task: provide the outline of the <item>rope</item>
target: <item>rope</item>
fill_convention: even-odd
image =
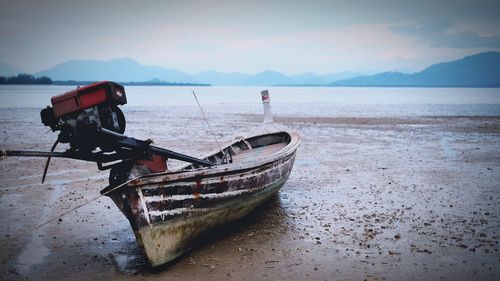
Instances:
[[[221,146],[218,141],[210,124],[207,119],[203,110],[197,98],[197,96],[194,90],[192,92],[196,101],[203,116],[203,117],[207,124],[216,143],[223,156],[224,156],[224,153]]]

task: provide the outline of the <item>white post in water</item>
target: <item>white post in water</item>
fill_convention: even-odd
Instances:
[[[265,124],[269,123],[273,123],[273,118],[271,110],[270,99],[269,95],[268,90],[265,90],[261,91],[263,105],[264,111],[264,118],[263,123]]]

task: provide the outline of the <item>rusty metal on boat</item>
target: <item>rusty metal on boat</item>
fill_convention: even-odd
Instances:
[[[132,181],[124,188],[116,190],[109,195],[129,220],[138,242],[143,249],[152,266],[157,266],[174,259],[188,250],[202,233],[224,223],[243,217],[278,191],[286,181],[291,172],[300,138],[296,133],[281,131],[237,140],[224,148],[234,152],[233,163],[201,168],[196,168],[190,165],[175,172],[168,172],[143,176]],[[205,158],[219,157],[215,154]]]
[[[297,149],[300,143],[300,135],[273,123],[268,103],[268,96],[264,95],[265,123],[257,130],[244,137],[238,137],[228,144],[201,159],[220,164],[208,167],[192,164],[185,165],[176,170],[137,176],[126,185],[108,194],[129,220],[138,242],[152,266],[158,266],[166,263],[188,251],[202,234],[220,225],[243,217],[268,199],[280,189],[288,178],[292,169]],[[141,169],[132,168],[131,179]],[[225,164],[223,159],[229,157],[233,160]],[[104,192],[113,187],[108,187]]]

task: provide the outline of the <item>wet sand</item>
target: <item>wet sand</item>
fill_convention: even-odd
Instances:
[[[128,222],[109,198],[103,197],[63,217],[22,236],[16,236],[98,195],[100,189],[107,185],[107,171],[99,172],[94,164],[54,158],[45,184],[40,184],[45,159],[23,158],[10,158],[0,161],[0,280],[343,280],[498,280],[500,276],[500,138],[500,117],[469,117],[451,116],[354,118],[344,117],[287,117],[283,115],[274,118],[300,132],[303,138],[291,176],[279,194],[249,216],[212,232],[191,251],[169,265],[155,269],[147,268]],[[156,144],[197,156],[214,148],[206,126],[197,114],[185,114],[183,118],[164,118],[178,112],[153,111],[137,109],[127,112],[129,134],[138,137],[152,137]],[[0,124],[1,148],[48,150],[56,137],[39,123],[38,109],[2,110],[2,116],[13,115],[11,119],[3,118]],[[207,111],[219,139],[226,140],[260,122],[260,115],[220,114]]]

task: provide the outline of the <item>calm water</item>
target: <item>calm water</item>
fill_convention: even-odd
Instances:
[[[284,115],[329,116],[347,116],[442,115],[500,115],[500,89],[454,88],[330,88],[314,87],[310,88],[300,87],[174,87],[152,86],[127,86],[126,90],[128,101],[126,108],[157,107],[174,107],[196,106],[191,90],[196,92],[202,106],[208,110],[232,113],[260,113],[260,90],[269,89],[275,114]],[[74,89],[74,86],[38,86],[2,85],[0,89],[0,108],[42,108],[49,105],[51,96]]]

